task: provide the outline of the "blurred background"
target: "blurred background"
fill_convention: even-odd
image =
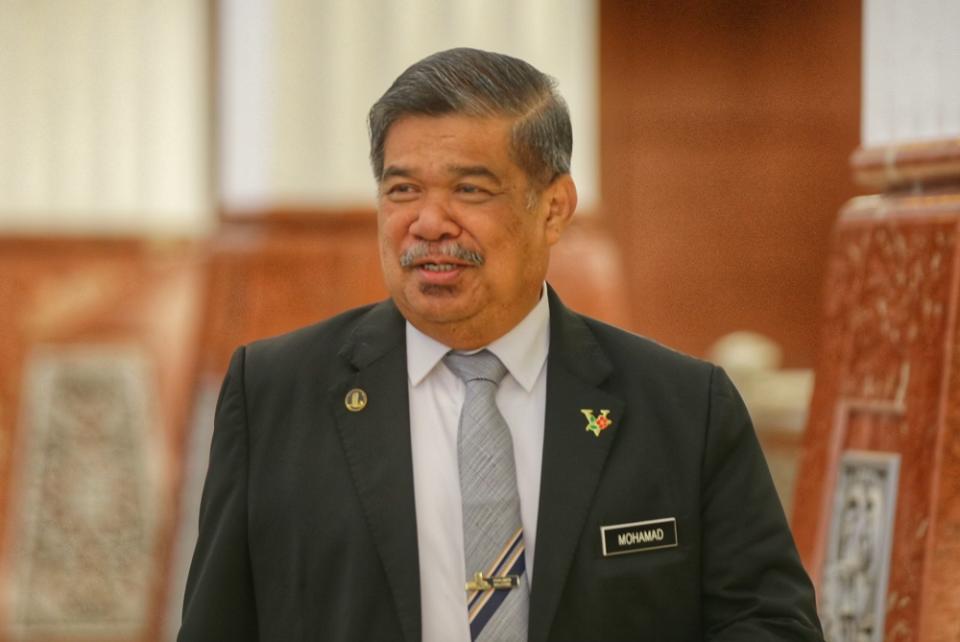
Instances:
[[[240,343],[288,330],[384,296],[375,242],[374,185],[367,160],[365,112],[399,72],[427,53],[454,46],[473,46],[518,55],[555,77],[574,114],[574,172],[582,197],[576,222],[556,252],[549,279],[568,305],[729,368],[747,400],[789,509],[817,352],[821,298],[831,229],[843,204],[858,193],[848,159],[861,143],[883,143],[888,122],[861,123],[863,33],[873,24],[859,0],[669,0],[0,0],[0,640],[173,640],[192,546],[216,395],[230,353]],[[913,13],[887,14],[883,28],[909,30]]]

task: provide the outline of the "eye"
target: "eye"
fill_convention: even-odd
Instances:
[[[413,200],[418,195],[418,190],[416,186],[410,183],[397,183],[392,185],[388,185],[384,192],[385,196],[390,200],[396,202],[403,202]]]
[[[467,183],[457,184],[455,190],[456,194],[468,202],[480,202],[488,199],[493,195],[492,192],[475,184]]]

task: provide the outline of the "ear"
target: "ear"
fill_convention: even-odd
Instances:
[[[544,222],[546,239],[549,245],[555,244],[559,239],[571,220],[577,205],[577,193],[575,184],[570,174],[563,174],[555,179],[545,190],[547,199],[547,213]]]

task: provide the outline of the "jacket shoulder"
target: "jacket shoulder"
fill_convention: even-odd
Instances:
[[[713,364],[671,348],[651,339],[583,315],[577,315],[583,321],[614,366],[615,371],[636,371],[649,373],[660,382],[689,383],[700,381],[706,386],[715,368]]]
[[[246,346],[248,360],[285,361],[291,359],[313,358],[326,356],[333,357],[345,342],[349,340],[357,324],[376,304],[370,304],[342,312],[325,320],[278,335],[254,341]]]

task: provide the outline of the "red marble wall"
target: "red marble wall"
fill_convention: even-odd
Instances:
[[[772,337],[784,350],[784,367],[812,367],[815,361],[818,319],[830,229],[842,204],[860,191],[849,177],[848,159],[859,138],[861,0],[695,2],[671,0],[600,0],[601,212],[622,249],[632,329],[692,354],[703,355],[715,340],[735,330],[750,330]]]
[[[74,348],[93,348],[103,355],[132,351],[145,362],[148,422],[140,427],[147,439],[135,445],[152,465],[126,467],[136,488],[148,489],[150,497],[134,496],[126,513],[141,522],[116,528],[147,529],[143,540],[153,561],[145,571],[146,584],[126,587],[134,601],[146,603],[146,618],[129,626],[136,633],[127,640],[157,640],[167,579],[167,564],[179,487],[184,431],[192,404],[204,296],[204,266],[202,249],[191,243],[154,244],[130,239],[6,238],[0,240],[0,411],[0,585],[0,640],[102,640],[104,636],[72,626],[61,627],[59,635],[50,632],[56,628],[14,612],[16,603],[43,601],[33,595],[24,595],[21,573],[32,555],[63,556],[72,563],[79,559],[55,546],[58,537],[96,537],[98,533],[85,531],[83,509],[70,503],[69,493],[88,480],[81,465],[68,471],[47,471],[35,480],[26,460],[31,427],[26,376],[38,348],[57,353]],[[85,580],[91,602],[108,609],[116,595],[95,595],[100,568],[83,575],[64,561],[62,587],[82,596]],[[23,501],[29,489],[38,489],[32,496],[53,504],[53,523],[46,523],[39,540],[25,541],[22,536],[28,513],[39,510]],[[88,404],[88,440],[98,440],[105,434],[96,427],[105,415]],[[70,595],[55,595],[60,604],[50,610],[68,617],[78,615],[85,606],[68,604]],[[106,507],[105,529],[111,529],[118,514]],[[109,444],[87,443],[91,451],[102,455]],[[50,398],[40,403],[53,405],[64,400]],[[80,499],[87,498],[90,488],[82,488]]]

